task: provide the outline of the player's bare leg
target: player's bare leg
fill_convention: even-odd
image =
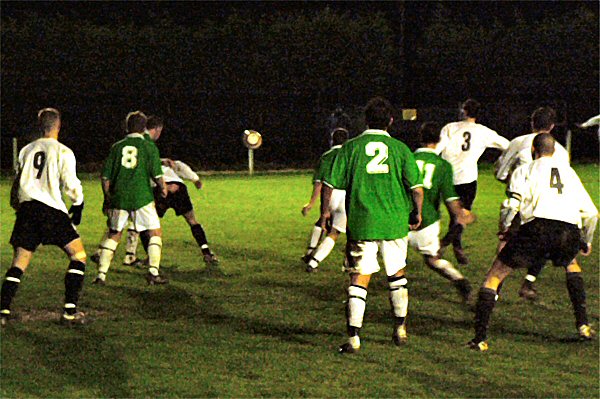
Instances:
[[[424,255],[424,259],[427,266],[439,274],[453,283],[465,303],[468,303],[470,299],[471,289],[469,282],[450,262],[437,256]]]
[[[360,343],[359,332],[362,326],[366,305],[367,290],[370,281],[371,275],[363,275],[356,273],[350,274],[350,285],[348,288],[348,297],[346,309],[347,327],[348,341],[339,347],[339,353],[356,353],[360,348]]]
[[[513,269],[496,258],[492,266],[488,272],[485,280],[479,292],[475,310],[475,336],[467,345],[472,349],[480,351],[485,351],[488,347],[486,341],[489,322],[494,307],[497,300],[497,290],[506,277],[511,273]]]
[[[18,247],[14,249],[11,266],[5,275],[0,294],[0,320],[2,327],[6,326],[11,316],[10,307],[13,299],[16,294],[21,281],[21,277],[29,265],[34,253],[23,248]]]
[[[213,266],[218,264],[218,260],[217,256],[213,253],[209,247],[205,232],[201,224],[196,220],[194,211],[190,210],[188,213],[183,214],[183,216],[190,227],[192,234],[198,245],[201,249],[205,262],[209,265]]]
[[[65,277],[65,302],[63,312],[61,319],[61,323],[69,325],[85,323],[85,314],[77,310],[77,306],[81,290],[83,286],[87,256],[81,239],[77,238],[66,245],[63,249],[68,256],[70,261]]]
[[[317,271],[318,265],[331,253],[340,234],[338,230],[332,227],[331,230],[312,254],[313,255],[307,255],[308,260],[306,270],[308,272],[313,272]]]
[[[146,279],[149,285],[167,284],[168,280],[159,274],[160,263],[162,251],[162,228],[157,229],[147,230],[141,233],[148,237],[148,247],[147,245],[148,263],[149,268],[146,277]]]
[[[97,285],[106,285],[106,277],[115,253],[122,236],[122,231],[109,230],[107,237],[100,245],[101,250],[100,255],[98,269],[98,274],[92,284]]]
[[[587,316],[586,301],[586,296],[584,282],[581,276],[582,269],[580,267],[576,259],[574,259],[566,268],[566,283],[570,300],[572,304],[577,327],[580,338],[588,340],[593,338],[596,334],[594,330],[590,327]]]

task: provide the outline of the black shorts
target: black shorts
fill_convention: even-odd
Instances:
[[[69,217],[66,213],[46,205],[38,201],[28,201],[21,204],[17,214],[16,220],[10,240],[10,244],[15,248],[19,247],[33,252],[40,244],[47,245],[54,245],[63,248],[72,241],[80,237],[73,226]]]
[[[154,190],[155,203],[158,216],[162,218],[168,209],[173,208],[177,216],[182,215],[194,209],[188,193],[186,185],[182,183],[166,183],[169,185],[178,185],[178,189],[175,193],[168,192],[166,199],[161,196],[160,188],[156,187]]]
[[[476,196],[477,188],[477,180],[470,183],[455,185],[455,190],[457,194],[460,198],[462,205],[465,209],[470,210],[472,209],[472,206]]]
[[[508,266],[514,268],[528,268],[534,265],[544,264],[547,260],[551,260],[555,266],[567,267],[580,251],[580,230],[576,225],[554,220],[537,218],[523,225],[522,224],[514,236],[510,237],[507,243],[498,255],[498,259]]]

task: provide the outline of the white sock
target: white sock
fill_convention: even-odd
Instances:
[[[367,289],[359,286],[351,285],[348,289],[348,325],[352,327],[361,328],[362,326],[366,305]]]
[[[358,335],[353,336],[349,337],[348,341],[353,348],[356,349],[360,348],[360,339]]]
[[[149,265],[150,269],[154,268],[157,270],[159,269],[160,265],[162,246],[162,241],[161,237],[157,236],[152,236],[149,240],[148,247],[148,251],[147,249],[148,255]]]
[[[528,281],[532,283],[536,281],[536,277],[532,275],[528,274],[527,274],[525,278]]]
[[[317,246],[320,240],[321,235],[323,231],[324,230],[320,227],[315,225],[313,228],[310,238],[309,245],[307,251],[307,255],[310,255],[314,250]]]
[[[139,238],[139,232],[132,229],[128,229],[127,231],[126,246],[125,251],[126,249],[126,253],[125,262],[130,263],[136,259],[136,254]]]
[[[324,260],[331,252],[335,245],[335,240],[328,236],[322,242],[311,257],[315,258],[309,261],[309,265],[314,268],[316,268],[320,262]]]
[[[96,250],[95,254],[99,257],[101,253],[101,249],[102,243],[104,243],[108,238],[108,234],[109,230],[106,230],[102,237],[100,241],[100,244]]]
[[[118,242],[108,238],[102,242],[100,246],[101,251],[100,252],[99,265],[98,269],[100,273],[106,275],[107,273],[115,253],[116,249],[118,246]]]
[[[401,279],[394,281],[389,282],[389,289],[390,301],[392,306],[392,310],[395,317],[405,318],[407,314],[408,308],[408,289],[405,287],[407,283],[407,278],[401,278]]]

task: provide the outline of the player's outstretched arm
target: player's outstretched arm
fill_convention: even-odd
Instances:
[[[318,197],[321,195],[322,185],[323,184],[319,181],[315,181],[313,186],[313,190],[309,202],[303,206],[302,211],[301,211],[303,216],[306,216],[314,206]]]

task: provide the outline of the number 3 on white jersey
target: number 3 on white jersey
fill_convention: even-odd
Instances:
[[[125,168],[130,169],[134,169],[137,165],[137,159],[138,149],[134,146],[125,146],[122,150],[122,156],[121,163]]]
[[[385,174],[389,173],[389,165],[384,163],[388,158],[388,146],[381,142],[369,142],[365,147],[365,152],[367,156],[375,157],[366,165],[366,170],[368,174]]]

